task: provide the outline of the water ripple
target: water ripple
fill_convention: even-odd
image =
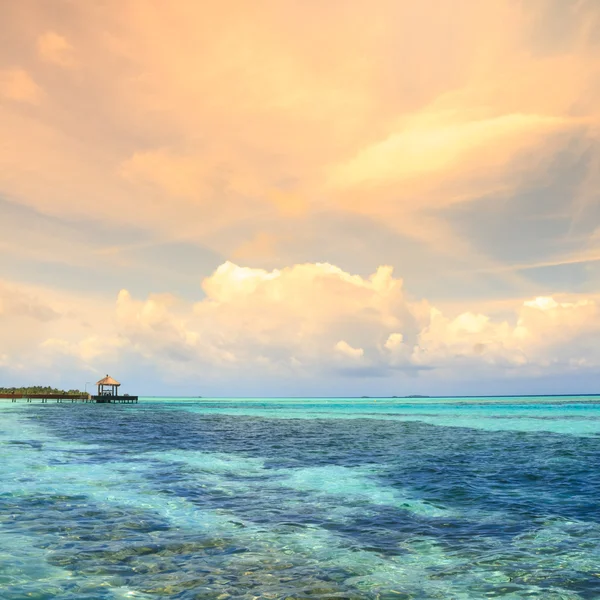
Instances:
[[[275,419],[268,416],[217,414],[159,404],[150,406],[122,407],[42,405],[4,409],[0,441],[1,453],[0,525],[4,543],[0,555],[0,583],[3,600],[58,598],[62,599],[171,598],[179,600],[253,598],[485,598],[593,599],[600,597],[600,508],[600,439],[541,431],[487,431],[475,428],[443,427],[424,422],[364,418]]]

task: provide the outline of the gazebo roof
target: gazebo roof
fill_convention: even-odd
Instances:
[[[96,385],[105,385],[120,386],[121,384],[107,374],[106,377],[98,381]]]

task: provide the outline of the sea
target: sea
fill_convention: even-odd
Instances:
[[[225,399],[141,398],[138,405],[0,402],[0,596],[1,600],[246,599],[501,599],[600,600],[600,397],[510,398],[339,398]]]

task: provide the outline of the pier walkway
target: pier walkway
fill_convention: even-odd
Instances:
[[[6,393],[0,393],[0,399],[10,400],[15,403],[19,400],[24,400],[29,403],[36,401],[47,404],[50,400],[59,403],[138,403],[138,396],[133,396],[123,395],[125,396],[91,395],[86,393],[82,394],[32,394],[16,393],[12,394]]]

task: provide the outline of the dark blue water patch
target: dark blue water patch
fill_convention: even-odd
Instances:
[[[203,508],[230,512],[233,518],[247,524],[274,527],[321,527],[345,539],[350,549],[373,551],[388,556],[404,554],[403,543],[415,537],[431,537],[449,552],[457,553],[465,544],[471,552],[475,544],[481,549],[489,549],[500,541],[505,542],[529,529],[532,524],[522,520],[509,524],[499,518],[484,523],[465,517],[434,516],[415,513],[410,502],[372,505],[367,498],[355,497],[345,498],[338,494],[312,493],[279,485],[283,477],[275,470],[267,470],[266,476],[246,478],[232,474],[223,476],[220,487],[215,487],[202,469],[194,469],[176,462],[165,462],[148,475],[149,480],[154,482],[157,493],[178,497]],[[348,512],[341,520],[336,511],[341,501]],[[381,483],[381,478],[371,477],[374,486]]]
[[[56,406],[53,411],[44,406],[45,422],[61,438],[98,445],[103,449],[94,453],[96,460],[141,460],[144,453],[177,450],[216,452],[264,460],[265,469],[276,469],[336,465],[350,468],[371,465],[384,470],[380,483],[412,491],[418,498],[447,507],[469,507],[484,510],[499,508],[529,518],[538,515],[556,514],[565,517],[600,521],[600,508],[597,501],[600,491],[600,443],[598,439],[539,432],[485,431],[463,428],[446,428],[419,422],[380,421],[372,419],[275,420],[256,417],[210,415],[164,410],[88,410],[83,406],[78,410]]]

